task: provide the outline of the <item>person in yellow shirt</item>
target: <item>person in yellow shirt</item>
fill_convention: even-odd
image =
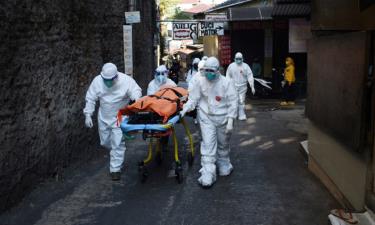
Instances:
[[[284,71],[284,80],[282,81],[282,85],[284,94],[284,98],[282,102],[279,104],[282,106],[293,105],[295,104],[294,99],[295,101],[295,80],[296,82],[295,73],[295,68],[294,61],[291,57],[287,57],[285,63],[286,63],[286,67]]]

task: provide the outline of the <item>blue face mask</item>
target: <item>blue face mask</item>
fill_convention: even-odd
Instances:
[[[158,75],[157,74],[156,79],[158,82],[158,83],[163,84],[166,82],[166,77],[163,75]]]
[[[237,64],[242,64],[243,60],[244,59],[238,58],[236,58],[235,61]]]

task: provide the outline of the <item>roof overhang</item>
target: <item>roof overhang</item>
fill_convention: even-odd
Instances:
[[[311,10],[311,4],[308,2],[304,2],[302,3],[293,3],[275,4],[275,5],[272,11],[272,17],[306,17],[310,16]]]
[[[272,15],[271,17],[272,9],[274,7],[250,7],[246,8],[229,8],[228,11],[228,20],[233,21],[242,21],[261,20],[272,20]]]

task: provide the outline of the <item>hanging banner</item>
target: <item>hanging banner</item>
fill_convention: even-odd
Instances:
[[[174,23],[173,24],[173,38],[174,40],[178,40],[197,39],[198,37],[207,36],[212,36],[216,35],[220,36],[224,35],[224,22],[194,22],[184,23],[176,22]]]
[[[212,13],[210,14],[206,14],[205,17],[206,20],[219,21],[226,21],[227,19],[227,14],[225,13]]]
[[[130,25],[124,25],[123,28],[124,47],[124,60],[125,74],[132,75],[133,75],[133,58],[132,39],[132,26]]]
[[[222,22],[203,22],[199,24],[199,36],[211,36],[216,35],[220,36],[224,35],[224,23]]]
[[[196,39],[198,36],[198,22],[186,23],[175,22],[177,23],[173,23],[173,39],[175,40],[179,40]]]

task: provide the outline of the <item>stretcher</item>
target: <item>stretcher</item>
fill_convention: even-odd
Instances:
[[[167,121],[165,121],[165,115],[162,113],[158,114],[149,109],[141,110],[135,110],[129,111],[134,105],[129,105],[126,109],[120,110],[119,117],[121,122],[120,127],[123,132],[124,137],[128,137],[135,133],[141,133],[144,140],[150,139],[149,140],[147,157],[138,163],[138,169],[141,181],[145,182],[149,174],[147,166],[154,158],[158,164],[161,164],[162,159],[161,142],[163,138],[169,138],[171,135],[173,142],[173,151],[175,167],[175,173],[178,183],[183,183],[183,168],[180,159],[179,154],[178,141],[175,130],[176,124],[181,123],[183,126],[189,141],[190,148],[188,149],[187,160],[190,167],[193,164],[195,152],[193,139],[188,126],[184,118],[181,118],[178,112],[182,107],[183,101],[176,101],[169,99],[172,104],[179,104],[172,116],[169,116]],[[124,119],[120,119],[123,114],[127,115]],[[154,144],[156,144],[156,149],[154,154]],[[186,96],[181,96],[177,99],[181,100],[181,98]],[[141,99],[138,101],[146,101]],[[135,106],[139,103],[135,102]]]

